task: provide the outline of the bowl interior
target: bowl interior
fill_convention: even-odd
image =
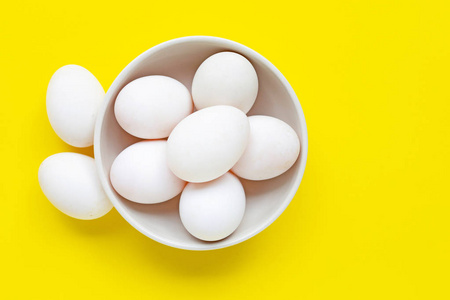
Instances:
[[[108,195],[116,208],[129,223],[144,234],[162,243],[178,248],[200,250],[214,249],[233,245],[249,238],[270,225],[284,210],[294,195],[300,183],[306,161],[307,143],[305,120],[298,100],[290,86],[278,70],[259,54],[248,48],[237,43],[222,39],[209,37],[191,37],[170,41],[157,46],[142,54],[126,67],[114,82],[109,90],[97,124],[95,142],[95,152],[100,178]],[[209,56],[220,51],[233,51],[241,54],[249,59],[257,71],[259,82],[259,90],[256,102],[248,115],[264,114],[276,117],[288,123],[299,135],[301,142],[301,154],[294,166],[287,172],[276,178],[259,182],[253,181],[241,180],[247,196],[247,205],[245,215],[239,228],[228,238],[215,242],[203,242],[191,236],[182,225],[178,211],[179,196],[164,203],[146,205],[134,203],[125,199],[115,192],[109,180],[110,167],[118,154],[128,146],[140,140],[131,136],[120,127],[114,116],[114,102],[119,91],[128,83],[137,78],[148,75],[165,75],[177,79],[190,89],[195,72],[201,63]]]

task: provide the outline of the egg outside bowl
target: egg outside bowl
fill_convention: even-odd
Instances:
[[[279,217],[292,200],[301,182],[306,164],[308,145],[306,122],[299,100],[289,83],[277,68],[262,56],[253,50],[236,42],[216,37],[202,36],[190,36],[167,41],[148,50],[137,57],[122,71],[114,81],[106,94],[105,99],[97,118],[94,141],[94,152],[98,171],[103,188],[116,209],[132,226],[148,237],[163,244],[177,248],[192,250],[213,250],[235,245],[254,236],[266,228]],[[119,153],[128,146],[140,140],[126,133],[118,124],[114,115],[114,105],[116,97],[122,88],[134,79],[149,75],[167,75],[181,82],[190,90],[195,72],[202,62],[211,55],[222,51],[233,51],[245,56],[255,67],[259,81],[259,90],[257,100],[248,115],[268,115],[281,119],[290,125],[298,134],[301,144],[300,156],[292,168],[285,173],[273,179],[262,181],[250,181],[241,179],[247,196],[246,211],[243,219],[237,230],[227,238],[214,242],[205,242],[192,237],[182,225],[178,212],[179,196],[161,204],[138,204],[127,200],[117,194],[110,182],[109,174],[112,163]]]

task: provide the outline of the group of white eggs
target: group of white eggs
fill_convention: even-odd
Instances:
[[[258,78],[255,69],[245,57],[233,52],[221,52],[211,56],[202,63],[196,72],[192,84],[192,95],[183,84],[170,77],[155,75],[138,78],[126,85],[120,92],[115,101],[114,112],[119,125],[128,133],[143,140],[127,147],[115,158],[110,171],[110,182],[118,194],[131,201],[146,204],[160,203],[171,199],[181,193],[179,208],[180,218],[187,231],[201,240],[214,241],[227,237],[238,227],[244,215],[246,198],[244,189],[238,177],[250,180],[264,180],[276,177],[287,171],[296,161],[300,152],[300,143],[296,132],[286,123],[273,117],[258,115],[247,117],[246,114],[254,104],[258,93]],[[47,94],[47,108],[50,121],[57,134],[69,144],[80,147],[91,146],[96,113],[104,92],[97,80],[86,70],[77,66],[66,66],[57,71],[50,82]],[[79,154],[63,153],[51,156],[42,163],[39,172],[39,181],[44,192],[53,204],[67,214],[77,218],[88,219],[101,216],[112,208],[102,190],[96,174],[93,159]]]

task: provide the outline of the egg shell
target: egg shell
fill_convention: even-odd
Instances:
[[[126,199],[134,202],[146,204],[164,202],[174,197],[180,193],[184,187],[186,183],[171,172],[167,165],[166,153],[167,141],[163,140],[153,140],[151,141],[142,141],[134,144],[128,147],[119,154],[114,161],[111,168],[110,175],[111,182],[115,190]]]
[[[66,65],[57,70],[52,77],[47,88],[46,103],[47,112],[50,123],[57,135],[64,141],[70,145],[77,147],[87,147],[93,144],[94,129],[97,114],[99,107],[103,100],[105,94],[104,90],[98,80],[86,69],[77,65]]]
[[[65,152],[52,155],[42,162],[39,169],[38,176],[40,186],[44,194],[53,205],[62,212],[74,218],[84,220],[95,219],[103,216],[111,210],[112,205],[103,190],[97,172],[94,159],[88,156],[76,153]]]
[[[186,181],[193,182],[205,182],[215,179],[229,171],[238,160],[243,153],[247,144],[249,133],[249,124],[246,115],[241,111],[231,106],[213,106],[196,112],[183,119],[175,128],[169,137],[167,147],[167,157],[169,167],[176,176]]]
[[[188,89],[181,83],[174,79],[166,76],[153,75],[139,78],[126,85],[119,93],[116,100],[114,110],[116,118],[121,127],[130,134],[143,139],[158,139],[168,137],[170,133],[179,122],[193,111],[193,105],[191,96]]]
[[[300,152],[300,142],[297,134],[288,124],[276,118],[268,116],[257,115],[248,117],[250,125],[250,132],[249,141],[244,153],[236,164],[231,170],[240,177],[251,180],[263,180],[273,178],[280,175],[285,172],[294,164],[298,157]]]
[[[241,222],[244,215],[246,203],[245,193],[242,185],[237,177],[228,172],[222,176],[212,181],[204,183],[188,183],[181,195],[179,207],[180,217],[185,228],[194,236],[202,240],[209,241],[214,241],[222,239],[234,232]]]
[[[230,105],[242,110],[245,114],[251,109],[256,99],[258,91],[258,79],[257,74],[253,66],[246,58],[239,54],[232,52],[220,52],[209,57],[199,67],[195,74],[192,85],[192,94],[195,107],[199,110],[208,107],[216,105]]]

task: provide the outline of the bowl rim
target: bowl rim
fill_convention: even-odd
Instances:
[[[291,202],[295,195],[299,187],[304,174],[307,159],[308,145],[308,137],[305,117],[301,105],[297,96],[290,84],[284,76],[270,61],[254,50],[237,42],[223,38],[211,36],[186,36],[166,41],[154,46],[140,54],[125,67],[114,80],[107,92],[99,110],[95,124],[94,139],[94,156],[97,169],[102,186],[107,196],[121,216],[133,227],[146,236],[162,244],[180,249],[202,251],[220,249],[236,245],[253,237],[265,229],[270,225],[281,215]],[[271,71],[281,82],[286,89],[293,102],[300,119],[302,142],[301,147],[300,168],[296,175],[294,183],[290,188],[289,192],[282,204],[277,210],[273,212],[271,217],[257,226],[254,230],[246,234],[242,237],[236,240],[219,244],[213,243],[205,244],[201,246],[193,246],[175,242],[167,238],[153,233],[142,226],[124,209],[114,194],[108,182],[109,178],[103,170],[101,145],[100,141],[104,118],[109,102],[113,101],[112,95],[118,88],[119,83],[136,67],[149,56],[162,50],[167,47],[185,43],[188,42],[210,42],[219,43],[225,46],[230,45],[237,50],[238,53],[245,52],[249,52]]]

